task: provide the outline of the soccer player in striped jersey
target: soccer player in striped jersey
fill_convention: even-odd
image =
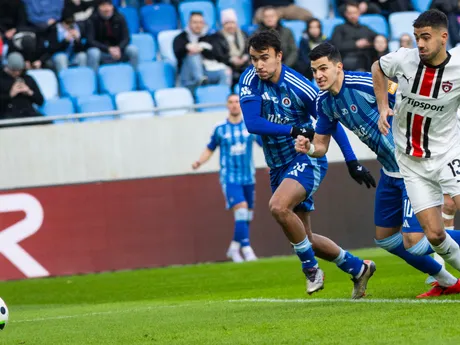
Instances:
[[[360,298],[364,296],[367,283],[375,269],[374,263],[362,260],[345,251],[329,239],[311,232],[310,213],[314,208],[312,196],[318,188],[327,171],[327,161],[325,157],[318,159],[296,153],[293,139],[299,135],[309,136],[313,133],[312,116],[316,118],[315,103],[317,89],[304,77],[281,63],[282,59],[281,43],[278,34],[273,31],[261,31],[249,38],[249,54],[253,65],[244,72],[240,79],[240,90],[241,104],[246,125],[250,133],[261,135],[265,157],[270,170],[270,176],[273,195],[269,204],[270,211],[291,243],[302,264],[302,269],[306,277],[308,295],[323,288],[324,275],[317,262],[314,255],[336,263],[339,268],[353,277],[354,283],[352,298]],[[369,172],[357,160],[351,148],[344,130],[340,128],[334,136],[344,154],[351,176],[360,184],[365,183],[369,189],[375,182]]]
[[[255,169],[252,154],[254,140],[262,147],[261,138],[248,132],[242,117],[239,101],[239,95],[231,94],[226,101],[229,115],[226,120],[215,127],[209,143],[198,160],[191,165],[194,171],[210,159],[217,147],[220,147],[220,181],[225,199],[227,208],[233,212],[235,221],[233,239],[227,252],[227,257],[235,262],[255,261],[257,258],[250,244],[250,224],[253,218],[253,213],[255,197]]]
[[[392,135],[384,136],[379,130],[378,123],[379,113],[370,73],[344,71],[340,53],[336,47],[328,43],[322,43],[311,51],[310,55],[312,71],[320,90],[317,100],[317,109],[318,119],[313,143],[300,137],[296,141],[296,149],[312,157],[321,157],[326,154],[332,134],[340,123],[358,136],[361,141],[377,154],[378,161],[382,164],[381,177],[376,191],[374,219],[376,227],[375,241],[377,245],[391,253],[398,256],[417,269],[434,277],[439,283],[441,287],[418,296],[419,298],[447,294],[460,293],[460,282],[428,254],[427,249],[431,249],[421,227],[413,213],[395,156],[395,143]],[[397,84],[390,82],[387,92],[390,106],[394,107]],[[410,248],[406,251],[404,243]],[[401,228],[404,234],[404,239],[401,233]],[[460,234],[456,234],[460,241]]]

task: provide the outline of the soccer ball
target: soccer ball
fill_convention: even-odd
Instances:
[[[3,330],[8,322],[9,314],[8,308],[4,301],[0,297],[0,330]]]

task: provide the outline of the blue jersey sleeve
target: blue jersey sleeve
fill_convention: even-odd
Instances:
[[[239,81],[240,91],[240,102],[246,126],[249,132],[253,134],[275,136],[290,136],[292,126],[276,124],[269,121],[262,117],[262,98],[257,87],[258,79],[254,67],[249,67],[241,76]]]
[[[218,127],[216,127],[210,139],[210,141],[207,146],[208,149],[212,151],[214,151],[220,144],[220,138],[218,134]]]
[[[322,135],[331,135],[335,133],[337,128],[338,121],[334,119],[335,120],[332,120],[325,114],[321,103],[326,101],[327,100],[321,97],[318,97],[316,103],[317,122],[316,125],[315,132]]]

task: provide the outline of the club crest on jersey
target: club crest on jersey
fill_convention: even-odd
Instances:
[[[350,107],[351,112],[353,113],[357,113],[358,109],[358,107],[354,104],[353,103]]]
[[[288,107],[292,106],[291,105],[291,101],[288,97],[284,97],[282,100],[282,102],[283,106]]]
[[[442,83],[442,90],[446,93],[447,93],[452,90],[453,86],[453,84],[451,82],[447,81]]]

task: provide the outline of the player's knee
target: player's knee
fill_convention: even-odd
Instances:
[[[443,228],[441,227],[435,227],[437,228],[425,229],[425,233],[427,238],[430,243],[441,243],[445,238],[445,232]]]
[[[425,234],[423,233],[404,233],[403,236],[403,241],[405,249],[408,250],[408,249],[413,247],[422,240],[425,239],[426,241]]]
[[[450,198],[445,198],[444,200],[444,204],[442,210],[443,214],[450,215],[448,216],[454,215],[457,209],[454,201]]]
[[[269,208],[272,215],[277,219],[284,219],[287,215],[289,213],[289,209],[283,203],[278,200],[280,199],[271,199],[269,204]]]

